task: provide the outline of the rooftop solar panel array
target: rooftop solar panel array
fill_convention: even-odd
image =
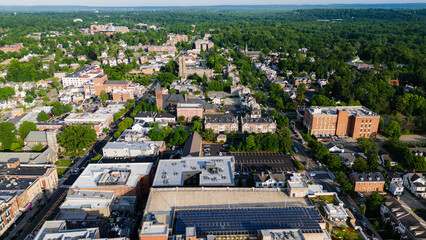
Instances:
[[[227,235],[238,234],[256,234],[258,230],[267,229],[299,229],[304,233],[318,233],[322,232],[321,228],[318,223],[323,222],[317,210],[313,207],[289,207],[287,208],[255,208],[215,209],[205,209],[183,210],[177,210],[175,214],[175,225],[174,234],[185,234],[186,227],[196,227],[197,236],[203,236],[211,234]]]

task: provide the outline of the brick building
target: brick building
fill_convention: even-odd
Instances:
[[[195,49],[200,50],[206,51],[210,51],[214,46],[214,43],[210,40],[200,39],[196,41],[195,42]]]
[[[0,51],[3,51],[4,53],[13,52],[19,52],[23,47],[23,43],[16,43],[18,44],[6,45],[2,47],[0,47]]]
[[[153,174],[152,169],[152,163],[125,163],[121,164],[89,164],[71,187],[76,191],[80,190],[99,191],[113,191],[116,196],[135,196],[140,197],[144,194],[148,193],[151,179]]]
[[[238,130],[238,119],[235,117],[226,117],[206,116],[205,119],[205,128],[207,129],[211,129],[217,134],[218,134],[225,131],[229,133],[234,131],[237,132]]]
[[[61,131],[65,130],[66,125],[63,123],[55,122],[51,122],[53,123],[38,123],[36,124],[36,128],[41,131],[50,130],[56,130]]]
[[[354,138],[366,137],[367,138],[375,138],[377,134],[380,118],[380,116],[367,108],[362,106],[327,107],[313,106],[305,109],[303,119],[303,123],[314,136],[350,136]]]
[[[202,104],[186,103],[179,103],[177,106],[176,111],[177,109],[177,117],[184,116],[186,121],[190,121],[194,118],[192,117],[198,116],[201,118],[203,118],[203,114],[204,110]]]
[[[154,52],[158,53],[167,52],[173,52],[177,51],[177,49],[176,47],[171,45],[166,45],[158,46],[150,45],[152,46],[147,46],[147,50],[149,53]]]
[[[246,117],[241,118],[242,132],[255,133],[269,133],[267,132],[275,133],[276,129],[276,121],[270,118],[252,118],[248,116]]]
[[[100,96],[102,91],[106,92],[107,94],[111,94],[114,101],[126,101],[130,99],[134,99],[134,94],[140,94],[141,88],[138,83],[132,83],[132,81],[118,81],[103,79],[94,79],[94,81],[84,84],[84,90],[85,98],[88,98],[96,96]]]
[[[21,214],[17,203],[17,199],[16,195],[6,195],[2,194],[0,198],[0,235],[2,235],[15,221]]]
[[[99,83],[104,82],[108,79],[107,75],[104,75],[103,70],[104,69],[97,67],[99,66],[86,66],[81,69],[69,74],[62,78],[62,83],[64,87],[72,86],[77,87],[81,87],[85,84],[91,82],[95,84]]]
[[[351,183],[354,187],[355,192],[366,193],[379,192],[383,192],[384,190],[385,180],[382,174],[380,173],[364,173],[360,174],[354,173],[356,174],[350,174],[349,179]]]
[[[64,120],[65,124],[70,125],[92,124],[98,136],[102,134],[104,128],[109,128],[110,125],[113,121],[113,114],[99,113],[70,113]]]

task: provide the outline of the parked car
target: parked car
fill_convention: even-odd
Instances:
[[[357,212],[357,211],[355,207],[353,206],[351,206],[350,208],[354,214],[355,213]]]
[[[336,191],[339,192],[342,190],[338,187],[336,187]]]
[[[365,227],[367,227],[367,223],[363,220],[362,219],[361,224]]]
[[[360,192],[358,192],[359,197],[363,198],[365,196]]]

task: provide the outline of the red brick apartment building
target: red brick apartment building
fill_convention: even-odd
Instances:
[[[198,116],[201,118],[203,118],[203,114],[204,110],[202,104],[181,103],[180,103],[177,106],[177,117],[184,116],[185,118],[185,120],[190,121],[192,120],[194,116]]]
[[[3,51],[4,53],[11,52],[19,52],[23,47],[23,43],[19,43],[11,45],[6,45],[2,47],[0,47],[0,51]]]
[[[349,178],[351,183],[354,187],[355,192],[367,193],[378,192],[383,192],[384,190],[385,180],[382,174],[380,173],[363,173],[361,174],[351,174]]]
[[[368,138],[375,138],[377,135],[380,118],[380,116],[367,108],[363,106],[353,106],[331,107],[325,107],[311,106],[313,107],[306,108],[303,117],[303,123],[314,136],[349,136],[355,138],[359,138],[363,137]]]

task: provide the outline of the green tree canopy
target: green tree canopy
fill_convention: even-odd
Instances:
[[[5,149],[9,149],[11,148],[11,144],[16,141],[16,133],[15,135],[16,128],[14,124],[9,122],[1,122],[0,125],[0,142],[2,143],[2,147]]]
[[[368,161],[361,157],[358,157],[354,162],[353,166],[352,167],[354,171],[359,172],[367,172],[370,168],[367,162]]]
[[[40,122],[45,122],[49,120],[50,118],[46,112],[42,111],[38,114],[37,119],[37,121]]]
[[[97,137],[96,132],[90,125],[70,125],[72,126],[67,126],[65,130],[58,135],[58,143],[63,147],[70,151],[82,150],[91,146],[95,142]]]
[[[35,123],[26,121],[24,121],[19,127],[18,132],[21,138],[23,139],[27,136],[30,131],[38,131],[38,130]]]
[[[389,137],[395,139],[399,139],[401,135],[401,128],[398,122],[391,120],[385,126],[385,128],[384,133]]]

